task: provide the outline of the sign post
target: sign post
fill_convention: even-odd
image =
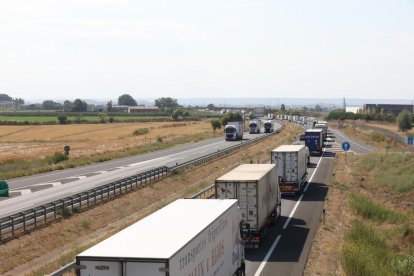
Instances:
[[[414,137],[412,136],[408,136],[407,139],[407,144],[412,147],[414,143]],[[412,148],[412,154],[414,154],[414,148]]]
[[[346,141],[342,143],[342,148],[345,152],[345,165],[347,161],[347,154],[346,154],[347,152],[350,148],[351,147],[349,142]]]

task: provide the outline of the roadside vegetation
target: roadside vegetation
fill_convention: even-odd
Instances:
[[[332,274],[359,275],[363,276],[392,275],[414,275],[414,169],[413,171],[414,158],[411,154],[389,153],[376,153],[365,155],[358,155],[348,154],[346,164],[343,154],[338,154],[325,206],[326,216],[317,232],[306,269],[304,274]]]

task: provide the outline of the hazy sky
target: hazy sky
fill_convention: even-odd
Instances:
[[[115,98],[127,92],[137,99],[167,96],[178,98],[205,97],[252,97],[373,98],[412,99],[414,95],[414,0],[331,0],[319,1],[271,0],[267,1],[253,0],[170,0],[166,1],[150,0],[24,0],[0,0],[0,91],[13,97],[49,99],[68,98]]]

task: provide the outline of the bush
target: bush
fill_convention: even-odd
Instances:
[[[401,111],[397,118],[397,122],[399,130],[404,131],[412,129],[413,118],[412,114],[408,111],[404,109],[404,110]]]
[[[48,160],[49,164],[56,164],[60,162],[65,161],[69,159],[68,155],[65,154],[60,152],[56,152],[53,156],[49,157]]]
[[[138,136],[143,135],[149,133],[149,129],[147,128],[140,128],[136,130],[133,132],[134,137],[135,136]]]

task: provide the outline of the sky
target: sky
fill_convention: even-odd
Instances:
[[[268,0],[167,0],[0,0],[0,93],[25,99],[112,99],[124,94],[131,94],[135,99],[164,97],[183,98],[327,98],[414,99],[414,0]]]

